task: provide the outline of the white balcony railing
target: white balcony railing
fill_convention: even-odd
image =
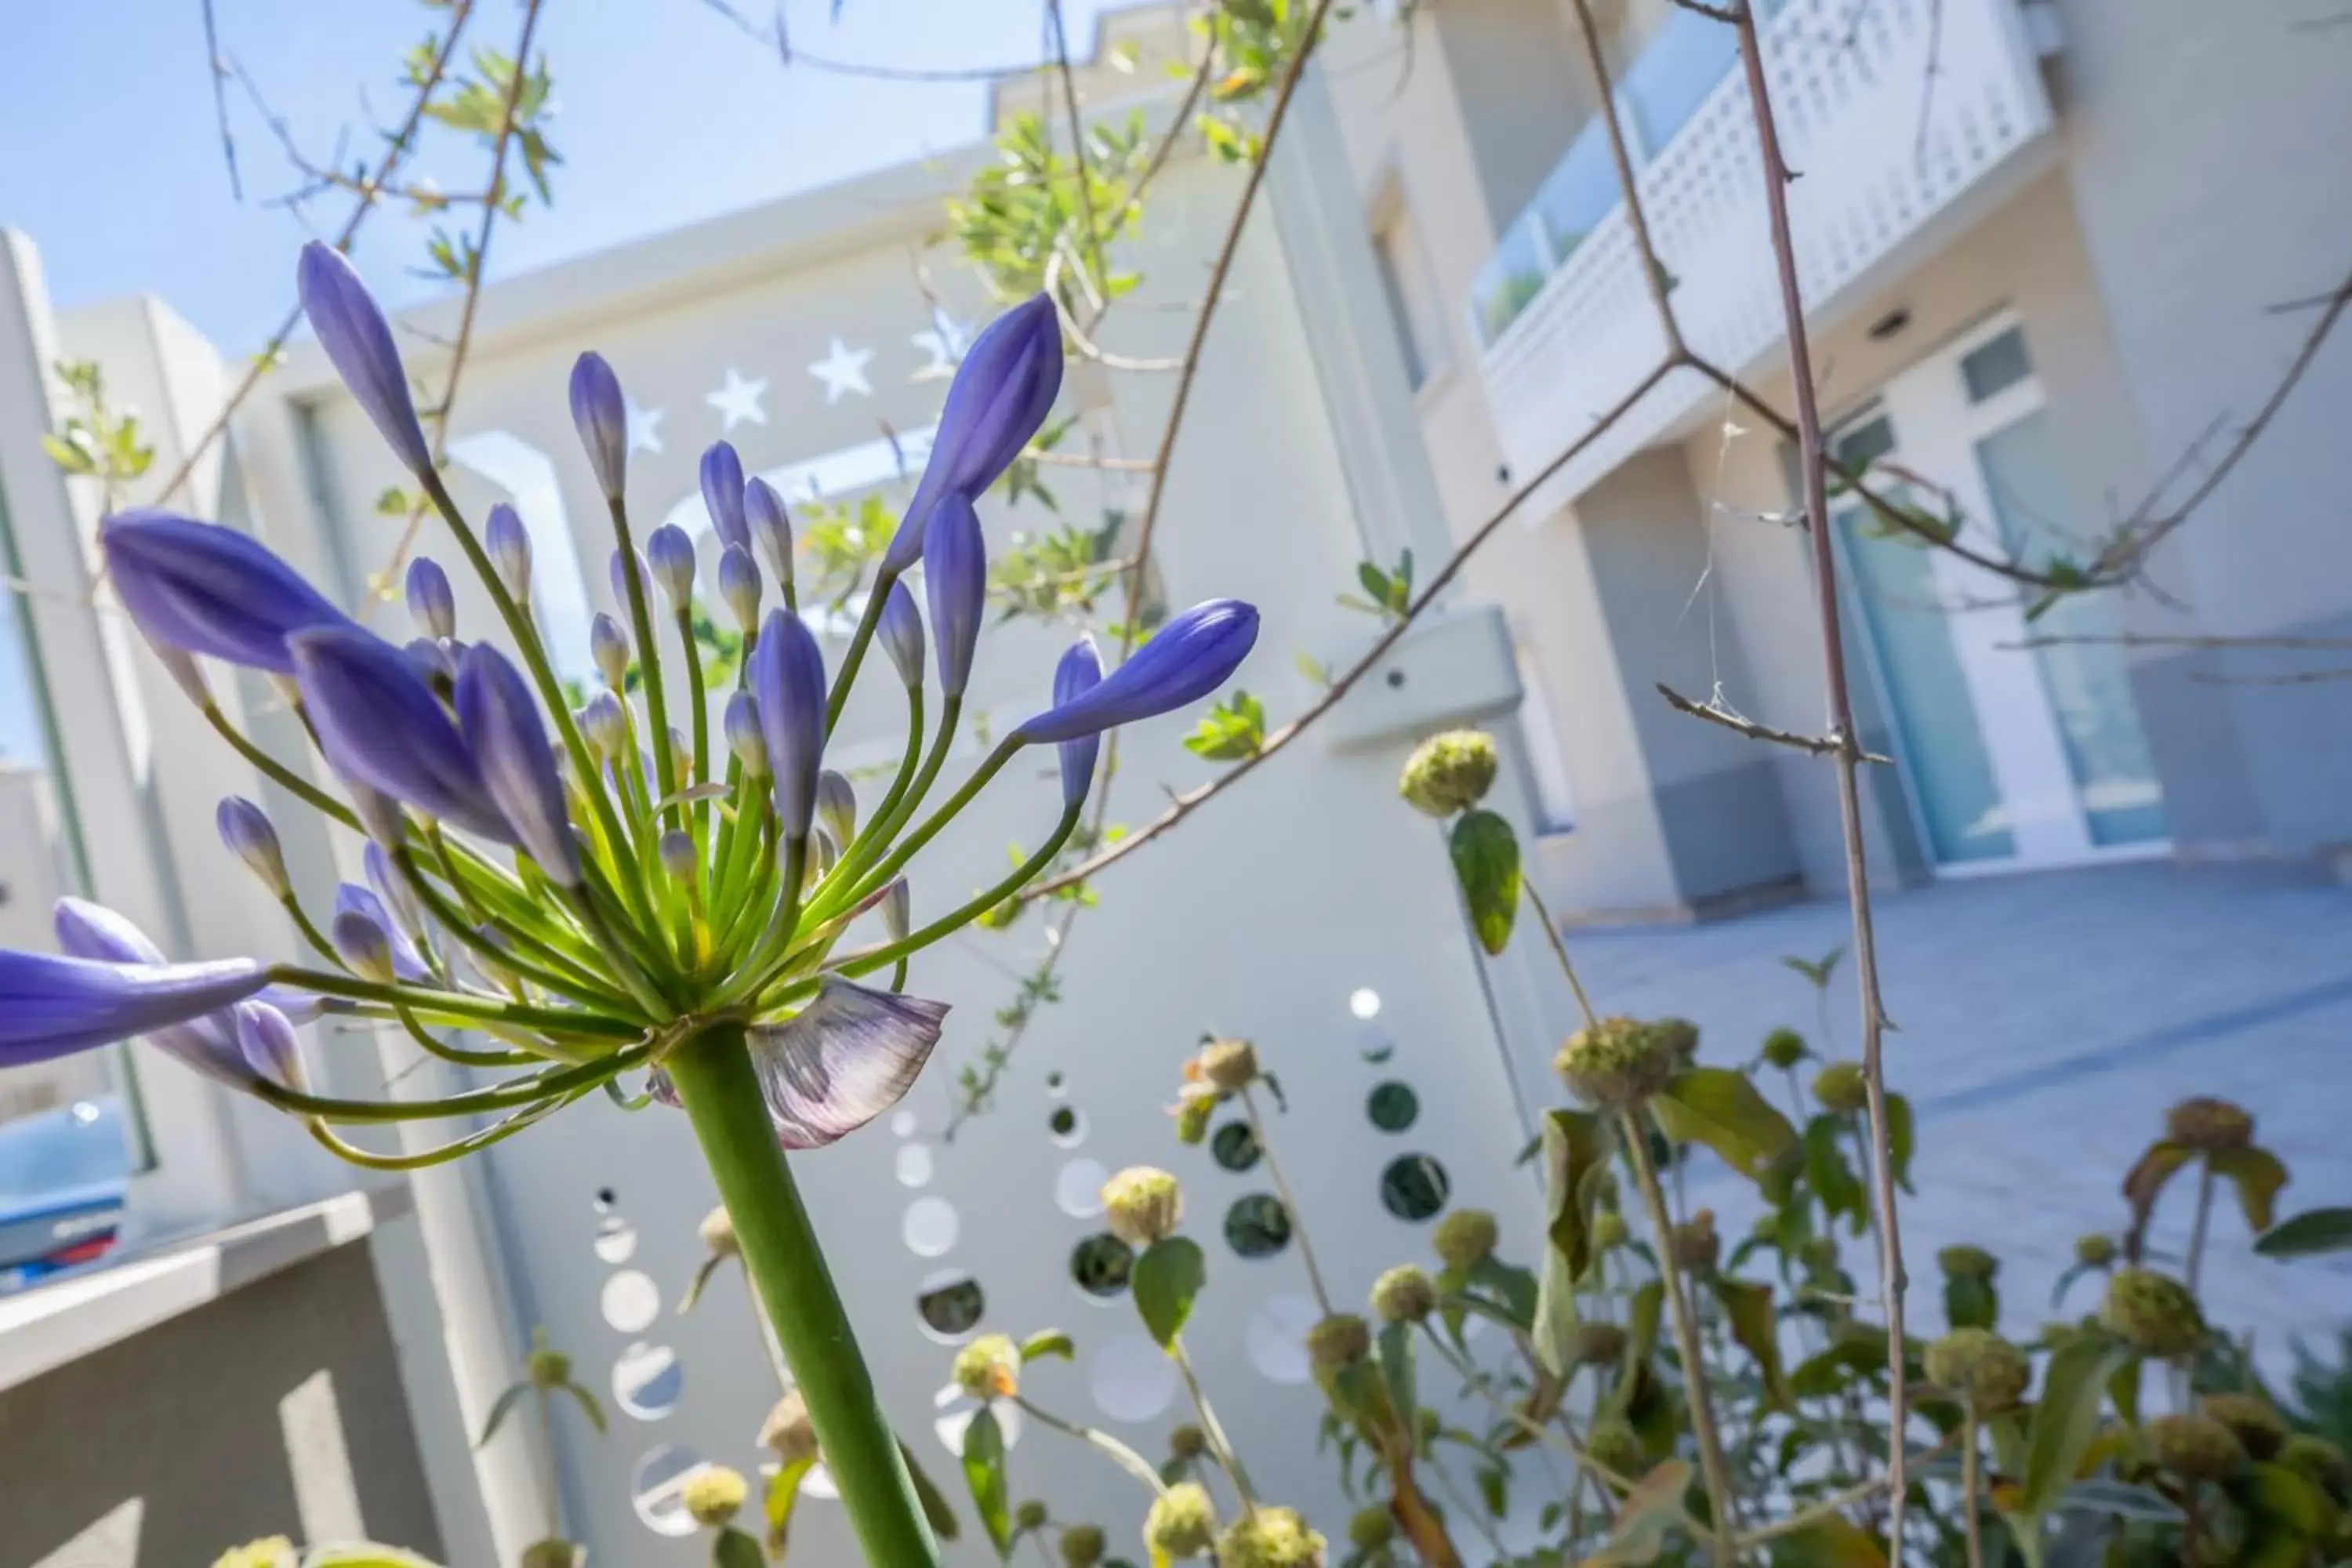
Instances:
[[[1785,153],[1800,177],[1789,192],[1801,283],[1808,309],[1817,309],[2042,138],[2052,123],[2049,101],[2012,0],[1781,0],[1763,25],[1766,63]],[[1664,346],[1624,216],[1602,122],[1596,118],[1563,156],[1474,282],[1471,304],[1487,398],[1512,471],[1530,476],[1586,431],[1659,363]],[[1748,96],[1728,26],[1676,7],[1619,83],[1618,113],[1634,154],[1644,210],[1673,284],[1672,303],[1692,350],[1736,371],[1780,340],[1782,324]],[[1538,518],[1575,497],[1632,453],[1668,434],[1707,393],[1685,372],[1659,385],[1542,489],[1527,515]]]

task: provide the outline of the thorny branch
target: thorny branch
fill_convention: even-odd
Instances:
[[[1660,681],[1654,687],[1670,707],[1689,716],[1712,723],[1750,739],[1769,742],[1818,755],[1840,754],[1849,749],[1849,743],[1843,735],[1813,736],[1767,726],[1732,711],[1715,700],[1702,704]],[[1860,762],[1886,765],[1893,763],[1889,757],[1864,751],[1854,753]]]
[[[226,85],[229,72],[219,50],[215,0],[202,0],[202,17],[217,131],[233,199],[242,204],[244,196],[236,145],[230,127],[226,98]]]

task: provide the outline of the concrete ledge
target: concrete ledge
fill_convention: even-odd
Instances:
[[[12,1388],[311,1258],[366,1236],[382,1224],[409,1212],[410,1192],[404,1181],[372,1190],[356,1191],[168,1245],[164,1249],[74,1275],[0,1300],[0,1391]]]

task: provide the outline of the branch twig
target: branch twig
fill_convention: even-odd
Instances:
[[[226,97],[226,83],[229,73],[219,49],[215,0],[202,0],[201,11],[217,131],[233,199],[241,204],[244,198],[236,145],[229,123]]]
[[[1817,755],[1839,755],[1849,750],[1849,742],[1843,735],[1813,736],[1763,725],[1712,702],[1699,703],[1661,681],[1654,687],[1671,708],[1690,716],[1722,727],[1747,738],[1779,744]],[[1891,766],[1892,758],[1864,751],[1853,753],[1859,762]]]

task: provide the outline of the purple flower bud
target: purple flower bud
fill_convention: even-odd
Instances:
[[[410,563],[405,581],[405,598],[412,618],[422,635],[443,641],[456,636],[456,611],[451,584],[444,569],[429,557],[418,556]]]
[[[650,602],[651,587],[651,575],[643,552],[634,549],[625,552],[616,549],[611,556],[611,579],[615,600],[625,614],[631,605],[630,571],[633,563],[637,582]]]
[[[751,777],[765,777],[768,768],[764,738],[761,729],[756,700],[749,690],[738,690],[730,696],[724,711],[723,729],[730,750]]]
[[[707,449],[699,463],[699,482],[702,498],[716,531],[724,544],[751,547],[751,535],[747,520],[744,470],[740,457],[731,443],[721,439]]]
[[[744,499],[748,528],[782,588],[789,588],[793,581],[793,533],[786,506],[780,493],[766,479],[754,478],[746,487]]]
[[[403,651],[419,676],[437,689],[446,688],[455,680],[456,663],[446,645],[427,637],[417,637],[404,645]]]
[[[384,901],[369,887],[349,882],[339,883],[333,909],[337,917],[348,914],[357,917],[384,934],[393,975],[403,982],[424,982],[431,980],[430,971],[416,950],[400,931]]]
[[[598,753],[609,762],[624,755],[627,745],[627,716],[617,696],[609,691],[593,697],[580,711],[579,720],[584,736]]]
[[[570,407],[575,428],[591,461],[601,492],[611,501],[624,496],[628,442],[626,402],[615,374],[600,354],[588,351],[576,359],[569,384]]]
[[[270,551],[246,533],[152,509],[135,509],[112,517],[101,527],[100,542],[110,575],[126,609],[152,642],[285,675],[293,668],[285,642],[291,634],[314,627],[349,625],[348,617]]]
[[[676,610],[684,611],[690,606],[694,585],[696,561],[692,541],[682,529],[667,523],[656,529],[646,540],[646,555],[653,578]]]
[[[510,599],[520,605],[530,605],[532,555],[529,531],[514,507],[505,501],[492,505],[485,524],[485,547]]]
[[[265,1002],[253,1001],[241,1004],[234,1010],[237,1039],[244,1062],[255,1075],[284,1088],[300,1089],[307,1080],[295,1026],[283,1012]]]
[[[779,610],[769,614],[751,661],[751,684],[766,746],[781,832],[786,837],[805,838],[810,831],[826,729],[827,689],[823,657],[814,636],[798,617]]]
[[[314,629],[290,638],[297,683],[327,760],[338,773],[429,815],[502,843],[515,841],[465,742],[439,700],[402,652],[357,627]]]
[[[1090,637],[1083,636],[1066,651],[1056,668],[1053,689],[1054,707],[1060,710],[1096,688],[1103,679],[1099,656]],[[1058,743],[1061,781],[1066,811],[1076,811],[1086,798],[1095,772],[1100,743],[1100,731],[1093,731]]]
[[[433,458],[418,421],[405,374],[387,320],[346,258],[328,244],[314,240],[303,247],[298,268],[298,289],[302,308],[319,341],[347,389],[410,471],[421,476],[433,470]]]
[[[923,537],[923,561],[931,629],[936,640],[936,658],[943,693],[951,698],[961,696],[968,683],[985,605],[987,562],[981,525],[970,500],[959,493],[940,498]]]
[[[692,881],[697,867],[696,847],[691,836],[682,830],[671,829],[662,834],[657,844],[657,852],[664,872],[674,881],[683,885]]]
[[[372,842],[396,847],[404,843],[407,836],[407,822],[400,803],[362,783],[346,778],[344,782],[355,815]]]
[[[631,655],[627,635],[614,616],[599,611],[591,620],[590,648],[593,658],[608,687],[617,691],[623,689]]]
[[[1123,664],[1089,690],[1024,722],[1013,734],[1029,743],[1065,742],[1156,715],[1188,704],[1221,687],[1248,654],[1257,637],[1259,616],[1254,605],[1230,598],[1208,601],[1171,618]]]
[[[362,868],[369,886],[386,907],[399,932],[412,943],[421,941],[425,931],[419,909],[411,889],[404,879],[396,875],[383,847],[372,838],[362,852]]]
[[[216,810],[216,826],[223,844],[259,878],[277,899],[289,897],[290,887],[279,839],[268,815],[258,805],[241,796],[224,797]]]
[[[878,629],[880,639],[903,684],[912,689],[921,687],[924,676],[925,633],[921,616],[911,593],[902,584],[894,580],[887,595]]]
[[[816,816],[837,845],[846,847],[856,836],[857,805],[853,785],[843,773],[825,768],[819,774],[815,802]]]
[[[1052,299],[1041,293],[998,317],[976,339],[957,369],[946,398],[929,460],[884,559],[884,569],[903,573],[923,552],[931,512],[947,495],[978,496],[997,479],[1043,424],[1059,391],[1064,368],[1060,327]]]
[[[488,644],[476,644],[467,651],[457,682],[455,697],[460,731],[491,797],[524,850],[557,886],[578,886],[581,869],[561,778],[530,684],[504,656]]]
[[[902,875],[895,879],[885,889],[880,906],[881,914],[887,933],[892,942],[903,940],[911,932],[911,897],[909,885]]]
[[[335,952],[346,969],[358,977],[379,984],[393,984],[395,976],[388,932],[378,922],[355,910],[338,910],[331,922],[329,937]]]
[[[68,898],[56,906],[56,931],[68,957],[0,950],[0,1067],[20,1067],[142,1035],[192,1068],[229,1082],[223,1050],[234,1047],[225,1011],[264,988],[265,968],[249,958],[172,965],[136,927],[111,910]]]
[[[763,586],[758,567],[750,550],[739,544],[729,544],[721,553],[718,570],[718,591],[739,628],[748,633],[757,627]]]

